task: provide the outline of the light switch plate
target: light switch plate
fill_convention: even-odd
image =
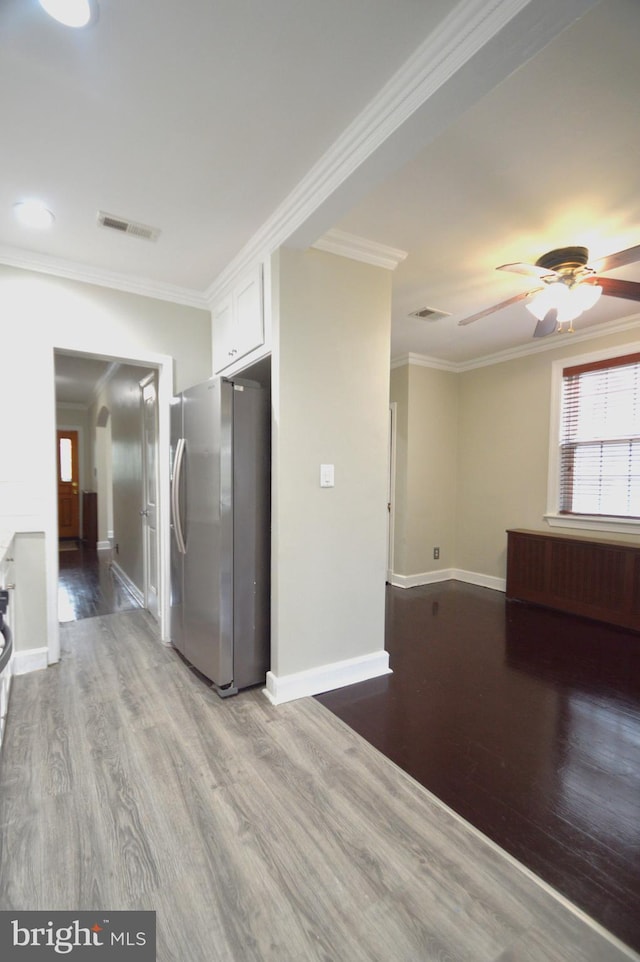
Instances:
[[[335,479],[334,464],[320,464],[320,487],[334,487],[335,483]]]

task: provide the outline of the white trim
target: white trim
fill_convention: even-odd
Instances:
[[[8,246],[0,246],[0,263],[10,266],[122,291],[173,303],[208,310],[209,306],[206,298],[202,292],[182,287],[159,283],[146,279],[107,270],[43,254],[39,254]]]
[[[130,578],[117,562],[112,561],[111,566],[113,573],[139,604],[144,608],[144,598],[143,594],[135,583]]]
[[[389,454],[388,475],[388,506],[387,529],[387,580],[390,580],[393,573],[395,553],[395,510],[397,463],[397,411],[398,403],[392,400],[389,404],[389,441],[388,450]]]
[[[617,323],[607,322],[591,327],[583,332],[577,331],[570,335],[566,334],[552,335],[540,341],[529,343],[463,362],[450,361],[410,352],[392,359],[390,367],[394,369],[407,365],[412,365],[451,371],[455,373],[461,373],[552,350],[561,349],[567,346],[602,338],[604,336],[621,333],[640,328],[640,314],[636,314]]]
[[[391,270],[395,270],[401,262],[407,258],[408,252],[398,249],[355,235],[336,229],[330,229],[311,246],[316,249]]]
[[[463,363],[458,365],[458,369],[462,372],[488,366],[533,354],[557,349],[617,333],[623,333],[638,327],[640,323],[640,314],[636,314],[617,323],[607,322],[596,325],[582,332],[576,331],[572,334],[555,334],[543,339],[542,343],[527,344]]]
[[[616,533],[637,534],[640,529],[640,522],[636,519],[628,519],[598,516],[559,515],[560,491],[560,428],[563,369],[567,366],[575,366],[640,352],[640,342],[630,342],[624,344],[613,346],[587,354],[555,359],[551,365],[549,444],[547,493],[547,508],[544,518],[549,526],[578,530],[597,531]]]
[[[392,586],[405,589],[444,582],[453,580],[475,585],[502,592],[506,592],[506,579],[456,568],[451,568],[409,575],[394,574],[390,582]]]
[[[283,676],[277,676],[271,671],[267,672],[266,687],[263,692],[272,704],[277,705],[303,697],[310,696],[392,673],[389,667],[389,654],[385,651],[378,651],[367,655],[324,665],[311,669]]]
[[[626,518],[602,516],[546,514],[544,519],[550,527],[559,528],[576,529],[592,531],[598,531],[636,535],[640,534],[640,518]]]
[[[459,373],[461,369],[461,365],[459,363],[443,360],[425,355],[421,355],[413,352],[410,352],[392,360],[390,366],[392,370],[406,365],[423,367],[455,373]]]
[[[506,592],[506,579],[475,572],[458,569],[452,569],[452,579],[469,584],[475,585],[497,591]]]
[[[42,647],[20,651],[14,651],[12,661],[12,675],[20,675],[47,668],[48,666],[48,647]]]
[[[453,569],[440,569],[435,571],[418,573],[411,575],[402,575],[395,573],[391,576],[390,583],[392,586],[407,589],[420,586],[448,581],[453,579]]]
[[[111,550],[111,541],[107,540],[108,541],[98,541],[96,545],[96,551],[107,550]]]

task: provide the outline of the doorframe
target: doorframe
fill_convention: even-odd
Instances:
[[[156,392],[156,418],[159,423],[159,395],[157,370],[143,377],[139,382],[141,409],[141,420],[140,433],[142,453],[142,508],[146,503],[146,493],[148,480],[147,473],[147,461],[145,453],[145,444],[146,440],[145,429],[144,390],[149,384],[153,384]],[[150,567],[148,534],[145,530],[145,520],[142,519],[141,531],[143,542],[143,592],[145,609],[149,609],[149,586],[150,580],[149,571]],[[159,496],[160,469],[158,435],[160,425],[156,422],[155,483],[157,500]],[[158,596],[158,619],[160,616],[160,593],[159,589],[160,573],[159,527],[160,515],[158,510],[156,521],[157,552]]]
[[[392,583],[394,571],[395,529],[395,502],[396,480],[396,464],[397,458],[396,445],[397,423],[397,402],[393,401],[389,403],[389,454],[388,477],[388,518],[387,541],[387,582]]]
[[[138,354],[128,352],[114,353],[113,345],[103,352],[57,342],[51,348],[50,359],[51,378],[50,382],[51,418],[55,425],[55,353],[60,352],[71,355],[96,358],[118,363],[153,368],[157,371],[158,407],[158,535],[159,554],[158,601],[160,639],[164,644],[169,644],[170,554],[169,501],[170,495],[169,470],[163,471],[160,466],[169,464],[170,440],[170,404],[173,393],[173,372],[174,358],[169,355],[147,352]],[[47,634],[48,664],[60,661],[60,640],[58,614],[58,588],[59,568],[57,532],[58,528],[58,517],[56,485],[57,476],[55,459],[57,455],[55,441],[53,436],[50,447],[50,461],[49,476],[52,480],[48,512],[46,559],[47,577]]]

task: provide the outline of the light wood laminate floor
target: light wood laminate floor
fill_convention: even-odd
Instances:
[[[0,909],[153,909],[157,911],[159,962],[378,962],[613,962],[637,957],[593,926],[482,837],[313,698],[274,708],[255,688],[223,702],[170,650],[159,644],[145,611],[137,610],[74,622],[62,627],[62,662],[46,670],[15,678],[0,769]]]

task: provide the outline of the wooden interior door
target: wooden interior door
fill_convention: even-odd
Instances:
[[[79,475],[78,430],[57,430],[57,437],[58,507],[59,538],[79,538]]]

